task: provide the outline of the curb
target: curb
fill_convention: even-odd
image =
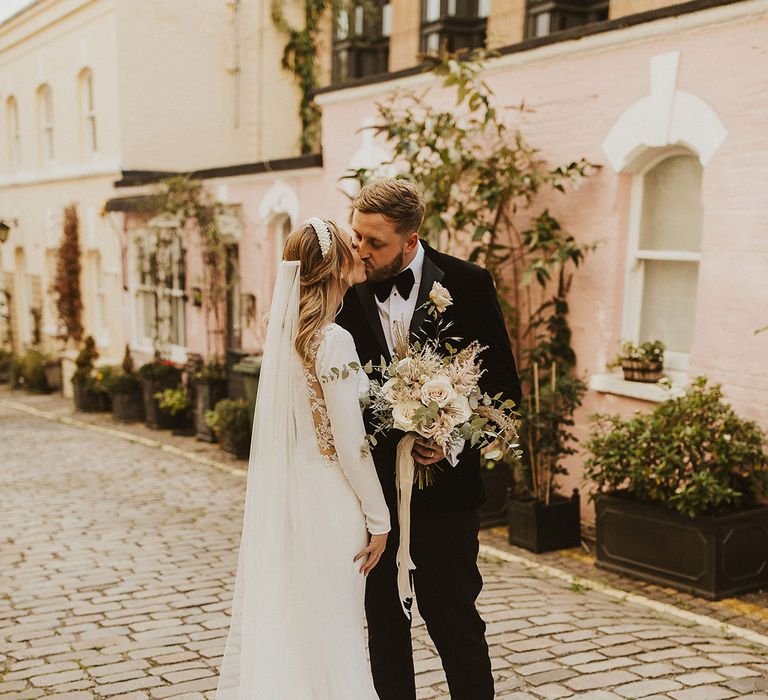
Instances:
[[[706,627],[718,630],[727,636],[739,637],[760,645],[768,649],[768,636],[740,627],[723,622],[708,616],[690,612],[670,604],[657,601],[641,595],[617,589],[597,581],[576,576],[561,569],[501,550],[489,545],[480,544],[479,552],[487,557],[522,565],[532,570],[537,571],[573,584],[599,592],[616,599],[632,603]]]
[[[527,568],[606,595],[619,600],[636,604],[661,613],[673,616],[698,625],[715,629],[728,636],[738,637],[760,645],[768,649],[768,637],[748,629],[725,623],[711,617],[687,611],[670,604],[659,602],[641,595],[617,589],[597,581],[576,576],[564,570],[518,555],[510,553],[489,545],[480,544],[479,549],[480,554],[486,557],[521,565]],[[212,459],[148,438],[114,428],[108,428],[34,408],[22,403],[0,399],[0,405],[37,417],[100,433],[171,453],[190,461],[205,465],[226,473],[243,477],[247,475],[247,470],[230,466]]]

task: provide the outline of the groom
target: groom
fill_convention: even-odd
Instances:
[[[521,392],[510,344],[491,275],[481,267],[435,251],[417,237],[426,211],[423,196],[414,183],[395,178],[376,181],[362,188],[355,199],[352,223],[357,249],[365,265],[367,281],[348,291],[337,322],[352,333],[362,363],[392,358],[393,323],[403,319],[413,338],[429,329],[424,305],[434,282],[440,282],[452,294],[453,304],[442,314],[446,323],[453,322],[448,334],[462,338],[456,345],[461,348],[476,340],[489,348],[480,355],[484,371],[479,387],[493,396],[499,393],[519,404]],[[410,553],[415,564],[413,583],[418,607],[443,663],[452,700],[492,700],[494,691],[484,623],[474,606],[483,584],[477,565],[478,543],[478,507],[485,501],[478,450],[465,446],[446,456],[436,444],[420,438],[413,449],[414,460],[424,465],[437,464],[433,484],[422,490],[413,488]],[[369,646],[375,687],[381,700],[415,700],[416,695],[409,620],[403,614],[397,588],[396,554],[399,540],[395,478],[396,445],[403,433],[393,430],[373,448],[373,457],[394,524],[383,557],[367,578],[365,606],[369,632]]]

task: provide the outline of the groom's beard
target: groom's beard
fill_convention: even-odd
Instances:
[[[403,269],[404,257],[404,252],[402,248],[392,261],[385,266],[377,269],[370,267],[366,263],[366,278],[368,282],[376,283],[392,277],[400,273]]]

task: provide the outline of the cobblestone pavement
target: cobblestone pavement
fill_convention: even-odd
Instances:
[[[45,697],[72,700],[91,698],[212,698],[226,634],[242,514],[243,478],[146,445],[24,414],[0,403],[0,696],[7,698]],[[486,584],[479,605],[486,620],[497,682],[497,698],[672,698],[679,700],[731,698],[768,699],[768,648],[736,636],[728,638],[715,627],[697,625],[555,579],[517,563],[486,559],[481,563]],[[422,623],[413,629],[419,698],[447,698],[444,676]]]

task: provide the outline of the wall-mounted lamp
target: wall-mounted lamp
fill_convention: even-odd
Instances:
[[[6,242],[9,236],[11,228],[18,226],[18,219],[12,219],[4,220],[0,219],[0,245]]]

